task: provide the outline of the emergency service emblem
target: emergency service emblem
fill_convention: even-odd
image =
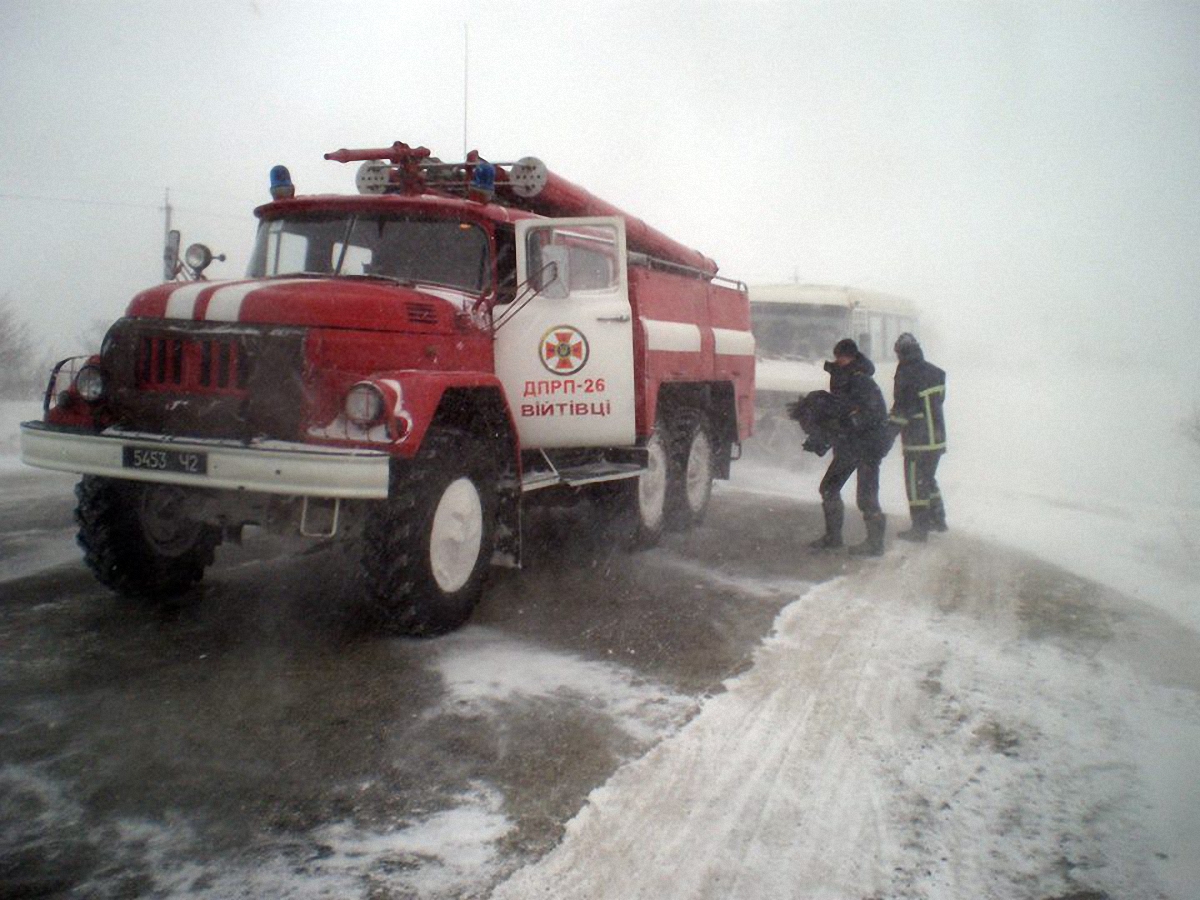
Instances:
[[[572,375],[580,371],[587,363],[589,356],[589,348],[587,340],[581,332],[570,326],[563,325],[550,328],[542,337],[539,357],[547,370],[556,375]]]

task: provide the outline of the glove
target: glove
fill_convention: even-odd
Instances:
[[[789,402],[786,407],[788,418],[799,423],[801,419],[800,407],[802,405],[800,400]]]
[[[803,450],[814,453],[819,457],[823,456],[829,451],[829,445],[809,437],[802,445]]]
[[[902,430],[900,425],[890,422],[886,429],[882,446],[882,456],[885,457],[890,453],[896,439]]]
[[[894,444],[896,434],[891,431],[886,433],[882,446],[881,459],[889,454]]]

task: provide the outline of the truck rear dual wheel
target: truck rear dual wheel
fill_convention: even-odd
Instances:
[[[76,487],[78,504],[74,515],[79,528],[77,540],[84,551],[85,562],[102,584],[122,595],[135,598],[165,600],[177,597],[202,578],[205,568],[212,563],[222,535],[219,529],[188,517],[189,490],[175,485],[133,482],[85,475]]]
[[[679,416],[671,430],[672,442],[671,452],[673,460],[668,470],[673,476],[667,483],[665,515],[667,526],[676,530],[687,530],[700,524],[705,516],[710,501],[714,476],[716,455],[712,429],[706,416],[698,412],[690,412]]]
[[[634,540],[635,547],[651,547],[657,544],[661,538],[667,519],[667,505],[672,483],[678,479],[674,458],[671,452],[671,434],[666,423],[660,422],[647,442],[648,464],[647,468],[636,481],[635,501],[636,517]]]
[[[393,499],[374,505],[367,518],[363,540],[362,564],[366,579],[367,601],[374,624],[387,633],[430,637],[453,630],[466,622],[480,599],[495,540],[498,477],[493,454],[467,434],[452,430],[429,433],[416,460],[396,481]]]
[[[658,544],[665,529],[684,530],[694,527],[704,519],[710,501],[716,462],[716,453],[712,427],[705,415],[698,411],[689,411],[660,419],[646,444],[647,468],[638,478],[599,487],[597,495],[602,510],[618,533],[618,541],[631,549],[647,549]]]

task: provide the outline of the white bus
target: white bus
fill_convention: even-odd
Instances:
[[[899,333],[916,331],[917,313],[914,304],[903,297],[845,286],[802,284],[750,285],[749,292],[753,333],[756,341],[756,443],[763,447],[800,440],[798,428],[787,420],[785,406],[803,393],[828,388],[828,376],[823,367],[837,341],[846,337],[854,339],[862,353],[874,361],[878,370],[895,361],[893,345]]]

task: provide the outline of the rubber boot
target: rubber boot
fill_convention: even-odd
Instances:
[[[929,515],[929,526],[930,530],[938,532],[945,532],[949,529],[946,522],[945,509],[940,496],[936,496],[931,499],[931,503],[928,511]]]
[[[896,534],[897,539],[913,542],[926,542],[931,525],[930,518],[930,511],[926,508],[910,507],[911,527]]]
[[[837,500],[825,500],[822,505],[825,521],[825,534],[808,545],[813,549],[822,550],[839,548],[843,545],[842,534],[844,519],[844,503],[839,499]]]
[[[886,527],[886,517],[881,513],[864,513],[864,522],[867,533],[866,540],[850,548],[849,552],[854,555],[865,556],[881,556],[884,552],[884,538]]]

